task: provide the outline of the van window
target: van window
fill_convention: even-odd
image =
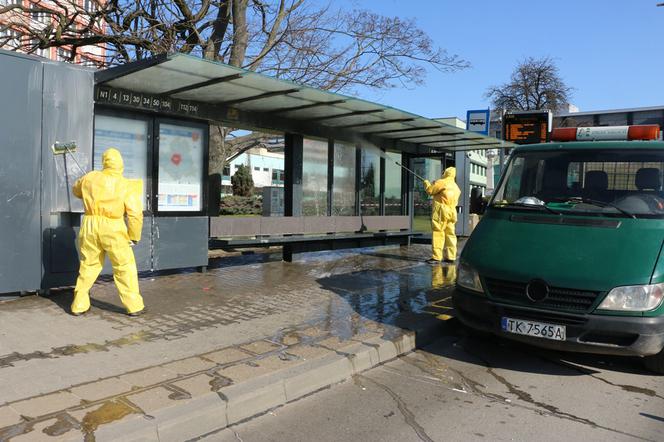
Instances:
[[[622,214],[626,211],[638,215],[664,215],[664,152],[653,150],[619,150],[598,150],[542,152],[527,152],[517,153],[510,161],[503,180],[498,188],[492,201],[492,206],[518,205],[525,201],[530,206],[547,205],[556,204],[556,210],[568,210],[598,214]]]
[[[585,172],[592,171],[601,171],[607,174],[607,188],[610,190],[635,191],[639,190],[636,184],[636,175],[640,169],[658,169],[660,178],[664,169],[663,163],[653,162],[588,162],[586,163],[570,163],[570,172],[574,166],[578,170],[577,175],[582,170]],[[577,176],[575,182],[583,183],[583,177]]]
[[[505,199],[509,201],[513,201],[517,199],[521,196],[521,178],[523,174],[523,170],[525,163],[525,158],[520,156],[511,161],[508,169],[506,172]]]

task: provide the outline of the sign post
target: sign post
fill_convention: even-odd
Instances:
[[[455,163],[457,171],[457,181],[461,190],[461,194],[459,202],[459,219],[456,225],[456,234],[462,236],[469,236],[472,230],[469,223],[470,217],[470,197],[472,185],[471,180],[471,156],[470,152],[461,151],[455,153]],[[490,109],[482,109],[478,110],[467,110],[466,130],[483,135],[488,136],[490,123]]]

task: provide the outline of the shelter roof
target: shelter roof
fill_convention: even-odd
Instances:
[[[164,54],[159,56],[96,72],[96,84],[113,88],[205,104],[220,109],[234,109],[246,114],[264,116],[257,121],[266,122],[266,129],[291,130],[294,126],[304,135],[340,133],[347,139],[351,136],[355,140],[366,140],[381,147],[390,147],[422,154],[451,151],[513,147],[513,144],[462,129],[431,119],[391,107],[357,98],[318,89],[271,77],[255,72],[184,54]]]

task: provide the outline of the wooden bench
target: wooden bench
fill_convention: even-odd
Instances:
[[[410,244],[410,238],[420,234],[410,231],[410,216],[354,216],[308,217],[211,217],[209,247],[213,249],[231,249],[253,247],[283,246],[283,260],[291,263],[294,253],[394,244]]]

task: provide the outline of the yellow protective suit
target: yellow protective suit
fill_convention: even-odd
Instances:
[[[139,291],[136,264],[130,241],[136,242],[140,240],[143,220],[142,193],[142,180],[130,180],[123,177],[124,166],[122,156],[118,150],[112,148],[105,151],[102,157],[103,171],[92,171],[75,182],[73,189],[74,195],[83,200],[85,212],[79,235],[81,262],[71,310],[75,315],[87,311],[90,307],[89,291],[100,273],[106,256],[110,259],[113,269],[114,280],[124,306],[129,314],[142,311],[145,307]],[[125,213],[128,217],[125,225]]]
[[[452,261],[456,260],[457,248],[457,240],[455,232],[455,224],[457,220],[457,215],[456,208],[461,192],[455,181],[456,171],[455,167],[448,167],[444,172],[441,179],[437,180],[432,184],[428,181],[424,181],[424,187],[426,192],[433,197],[431,226],[432,224],[432,260],[441,261],[444,255],[445,259]]]

